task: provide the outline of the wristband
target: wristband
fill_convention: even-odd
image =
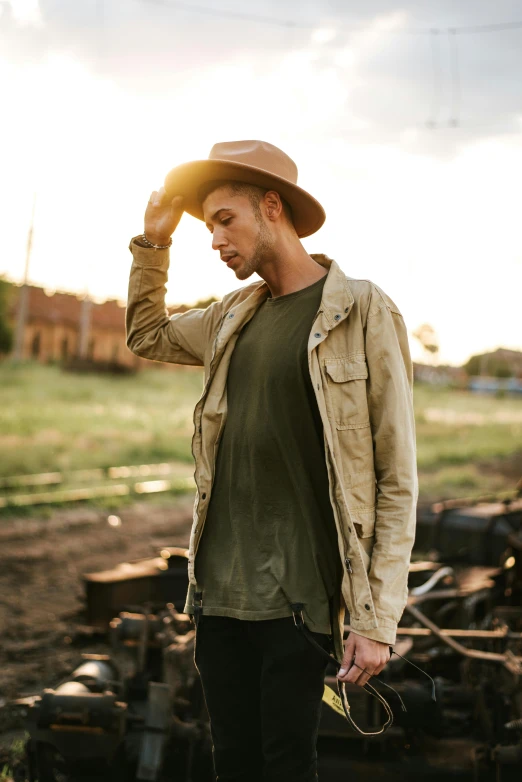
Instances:
[[[154,250],[161,249],[165,249],[169,248],[172,244],[172,236],[170,239],[168,244],[164,245],[158,245],[154,244],[147,239],[145,234],[144,232],[141,236],[140,234],[140,239],[149,247],[156,249]]]

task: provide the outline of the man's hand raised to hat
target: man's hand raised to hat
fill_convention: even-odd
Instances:
[[[166,193],[164,187],[160,187],[159,191],[153,191],[148,202],[144,219],[144,232],[147,239],[154,244],[163,245],[168,244],[171,236],[178,224],[183,213],[183,199],[180,195],[170,199]]]

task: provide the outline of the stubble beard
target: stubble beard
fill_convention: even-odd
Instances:
[[[236,272],[236,277],[241,280],[248,279],[253,273],[257,272],[262,264],[271,254],[273,246],[273,242],[271,234],[263,223],[261,223],[254,249],[251,256],[245,260],[243,264]]]

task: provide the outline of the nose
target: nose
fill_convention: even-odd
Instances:
[[[216,226],[212,234],[212,249],[217,250],[221,248],[226,246],[228,242],[225,238],[224,233],[220,228]]]

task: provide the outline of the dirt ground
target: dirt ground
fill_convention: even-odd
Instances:
[[[192,513],[193,497],[169,499],[169,505],[141,502],[121,509],[118,513],[121,524],[113,527],[108,521],[111,512],[92,508],[71,508],[57,511],[51,518],[37,517],[2,520],[0,524],[0,734],[11,727],[7,710],[2,707],[11,699],[38,693],[44,687],[54,686],[79,661],[81,652],[97,650],[85,646],[85,637],[78,638],[78,627],[83,621],[83,595],[82,574],[107,569],[121,562],[157,554],[163,546],[188,546]]]
[[[101,636],[89,636],[82,629],[85,623],[82,574],[111,568],[119,563],[154,555],[165,546],[187,546],[192,516],[193,495],[154,502],[141,501],[114,511],[90,507],[77,507],[23,517],[0,520],[0,780],[25,780],[23,753],[24,721],[7,703],[13,699],[39,694],[44,687],[55,687],[80,661],[82,652],[108,652]],[[512,460],[510,475],[514,480],[520,476],[520,460]],[[419,513],[427,512],[428,506],[419,505]]]
[[[0,734],[3,727],[2,707],[8,700],[37,693],[44,687],[55,685],[79,659],[80,651],[91,651],[85,648],[85,637],[76,640],[78,625],[82,623],[83,595],[82,574],[107,569],[127,560],[154,555],[164,546],[188,546],[194,496],[190,494],[158,502],[141,501],[114,511],[90,507],[70,507],[39,515],[32,511],[30,516],[0,519]],[[509,458],[481,463],[481,470],[502,472],[513,489],[522,472],[522,451]],[[107,520],[112,513],[117,513],[121,523],[113,527]],[[419,502],[418,513],[426,512],[432,502]]]

